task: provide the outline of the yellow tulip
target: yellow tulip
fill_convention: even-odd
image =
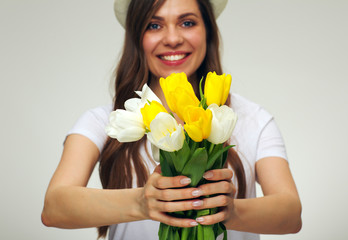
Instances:
[[[166,109],[163,106],[163,105],[156,101],[151,101],[149,105],[147,102],[144,107],[140,109],[140,111],[143,117],[143,122],[147,129],[150,130],[150,124],[155,117],[156,117],[158,113],[163,112],[167,113]]]
[[[212,113],[209,109],[205,110],[201,107],[198,107],[188,106],[184,114],[184,119],[185,123],[184,128],[190,137],[192,139],[196,142],[200,142],[204,139],[207,139],[209,136],[211,131]]]
[[[218,105],[219,106],[224,105],[226,101],[229,94],[230,87],[232,79],[231,75],[227,75],[223,74],[224,75],[218,75],[214,72],[209,72],[207,75],[204,88],[204,94],[207,100],[207,102],[206,102],[208,106],[214,103]]]
[[[183,120],[183,115],[185,110],[187,106],[199,106],[199,101],[194,92],[192,85],[188,82],[187,77],[185,73],[174,73],[166,78],[160,78],[160,84],[165,97],[169,108],[175,113],[179,116],[179,118]]]

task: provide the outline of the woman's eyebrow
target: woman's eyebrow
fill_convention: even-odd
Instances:
[[[198,18],[198,15],[194,13],[190,12],[188,13],[181,14],[178,18],[178,19],[182,19],[185,18],[189,16],[193,16]],[[152,19],[162,21],[164,21],[164,17],[158,16],[157,17],[156,15],[152,17]]]
[[[185,18],[191,16],[197,17],[198,19],[198,15],[194,13],[190,12],[189,13],[185,13],[179,16],[179,19]]]

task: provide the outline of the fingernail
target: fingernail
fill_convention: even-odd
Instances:
[[[180,180],[180,182],[183,186],[184,185],[191,183],[191,179],[189,178],[184,178]]]
[[[198,189],[193,191],[192,192],[192,196],[201,196],[202,195],[202,191]]]
[[[197,220],[196,221],[201,223],[204,222],[204,218],[200,217],[195,219]]]
[[[199,224],[197,222],[193,221],[189,223],[191,224],[189,225],[193,226],[197,226]]]
[[[213,177],[213,173],[209,171],[205,173],[204,173],[203,177],[206,179],[212,178]]]
[[[197,201],[195,201],[191,204],[195,207],[198,207],[203,205],[203,201],[199,200]]]

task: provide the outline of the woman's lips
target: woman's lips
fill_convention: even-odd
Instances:
[[[169,66],[175,66],[180,65],[185,62],[190,54],[188,53],[173,53],[169,54],[165,54],[159,55],[158,56],[162,63],[163,63]]]

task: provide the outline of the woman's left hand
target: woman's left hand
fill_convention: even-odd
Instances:
[[[234,197],[236,190],[234,185],[231,180],[233,175],[232,169],[217,169],[208,171],[204,174],[204,178],[212,182],[199,186],[200,195],[204,196],[209,195],[216,195],[208,198],[203,198],[202,201],[195,209],[203,209],[219,207],[219,210],[216,214],[204,216],[197,218],[196,221],[203,225],[209,225],[228,220],[230,217],[234,207]]]

